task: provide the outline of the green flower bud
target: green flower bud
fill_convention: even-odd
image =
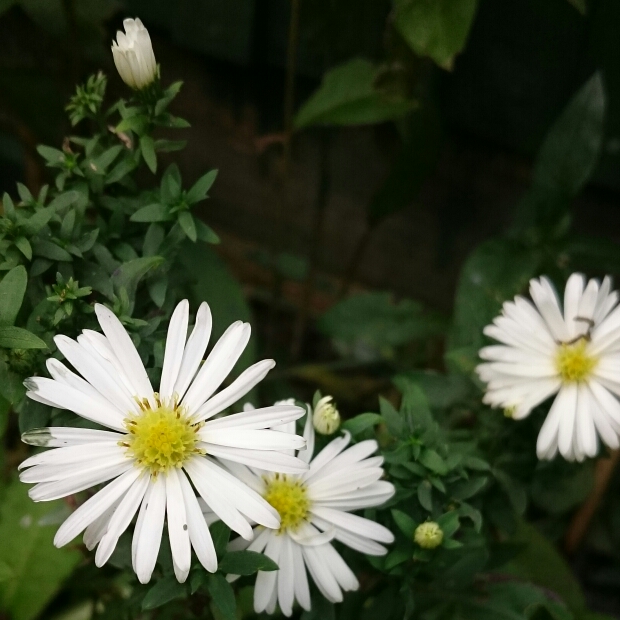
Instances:
[[[443,542],[443,531],[437,523],[432,521],[428,521],[419,525],[414,532],[414,541],[421,547],[427,549],[432,549],[438,547]]]

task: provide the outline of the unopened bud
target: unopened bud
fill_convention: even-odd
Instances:
[[[117,31],[117,40],[112,43],[112,51],[115,64],[122,79],[127,85],[136,90],[140,90],[151,84],[157,78],[157,67],[150,37],[148,31],[144,26],[139,18],[134,19],[125,19],[123,23],[126,32]]]
[[[332,401],[334,399],[330,396],[325,396],[318,401],[314,409],[313,418],[313,426],[318,433],[325,435],[333,434],[340,427],[340,415],[338,410]]]
[[[414,541],[421,547],[427,549],[432,549],[438,547],[443,542],[443,532],[439,525],[436,522],[428,521],[419,525],[414,532]]]

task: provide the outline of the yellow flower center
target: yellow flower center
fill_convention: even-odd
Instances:
[[[443,532],[439,525],[435,522],[424,522],[417,527],[414,533],[414,541],[423,548],[430,549],[438,547],[443,541]]]
[[[281,520],[280,533],[289,530],[296,531],[307,516],[309,509],[310,503],[307,497],[307,491],[305,486],[302,482],[295,478],[290,478],[283,474],[276,474],[273,478],[267,481],[267,488],[265,492],[264,497],[271,506],[276,509],[280,516]]]
[[[152,410],[148,401],[140,402],[141,414],[130,414],[125,420],[125,425],[128,431],[125,439],[122,443],[137,463],[155,474],[166,471],[173,467],[180,468],[187,459],[194,454],[202,452],[195,447],[198,440],[196,432],[202,424],[192,423],[182,408],[174,402],[168,403],[162,403],[156,394],[157,408]]]
[[[587,350],[587,341],[583,338],[573,344],[561,344],[556,357],[556,364],[557,370],[564,383],[579,382],[586,380],[597,364],[597,358],[588,354]]]

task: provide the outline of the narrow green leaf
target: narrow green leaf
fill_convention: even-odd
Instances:
[[[147,610],[154,609],[163,605],[172,600],[182,597],[186,594],[186,588],[184,584],[179,583],[174,575],[168,575],[159,580],[147,593],[142,602],[142,609]]]
[[[40,349],[47,348],[45,342],[38,337],[27,330],[22,328],[11,326],[2,326],[0,329],[0,347],[11,349]]]
[[[384,422],[383,418],[378,414],[374,413],[362,413],[351,419],[345,421],[341,426],[342,430],[348,430],[353,436]]]
[[[35,255],[57,261],[72,261],[72,257],[67,251],[51,241],[41,240],[35,240],[33,250]]]
[[[236,575],[250,575],[260,571],[271,571],[278,570],[278,565],[264,554],[247,551],[235,551],[227,552],[222,558],[219,564],[219,569],[224,573]]]
[[[32,247],[30,243],[26,237],[21,236],[14,240],[14,244],[27,260],[32,260]]]
[[[236,602],[234,592],[231,585],[227,581],[224,576],[218,573],[209,576],[207,583],[207,588],[212,598],[212,601],[222,614],[225,620],[236,620]]]
[[[391,512],[393,517],[396,524],[402,532],[409,540],[413,540],[414,533],[418,524],[417,524],[415,520],[405,513],[394,508]]]
[[[182,211],[179,215],[178,220],[179,224],[186,235],[191,241],[196,242],[197,238],[197,233],[196,228],[193,217],[189,211]]]
[[[157,169],[157,159],[154,144],[152,137],[145,135],[140,138],[140,145],[142,154],[145,162],[153,174]]]
[[[143,257],[134,259],[124,263],[112,274],[112,282],[115,290],[118,293],[125,289],[130,300],[134,299],[137,286],[142,279],[151,271],[155,269],[164,262],[164,258],[160,256],[152,256],[150,257]]]
[[[0,326],[9,326],[13,325],[22,304],[26,289],[28,277],[25,267],[20,265],[9,271],[4,277],[0,283]]]
[[[153,203],[140,208],[130,216],[130,220],[136,222],[158,222],[167,220],[169,217],[168,209],[165,205],[157,203]]]
[[[208,226],[200,219],[196,218],[194,222],[196,226],[198,239],[207,243],[214,244],[220,243],[220,239],[218,235]]]
[[[186,198],[187,203],[191,205],[201,201],[205,199],[209,190],[213,184],[219,171],[216,169],[207,173],[200,178],[198,180],[187,193]]]

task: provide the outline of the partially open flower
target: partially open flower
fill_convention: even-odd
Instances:
[[[314,409],[313,418],[313,426],[318,433],[325,435],[333,434],[340,427],[340,415],[338,410],[332,401],[333,397],[329,396],[325,396],[318,401]]]
[[[157,67],[150,37],[148,31],[144,26],[139,18],[134,19],[125,19],[123,23],[125,32],[117,31],[117,40],[112,43],[112,51],[116,67],[122,79],[127,85],[136,90],[140,90],[151,84],[157,78]]]

